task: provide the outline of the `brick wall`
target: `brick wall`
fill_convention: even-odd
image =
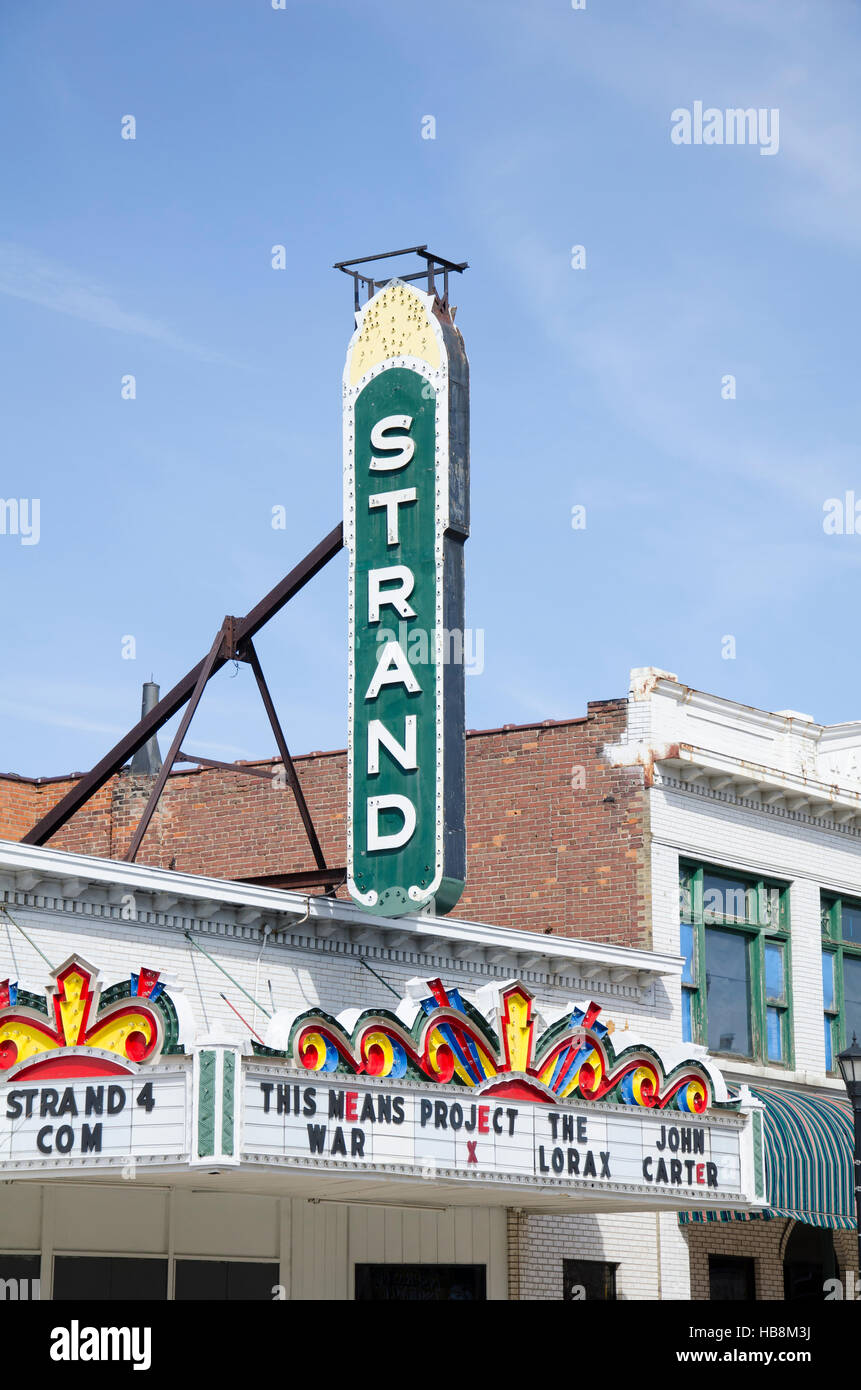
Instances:
[[[655,1213],[629,1213],[615,1217],[593,1214],[575,1215],[532,1215],[513,1210],[508,1213],[509,1251],[509,1298],[514,1301],[562,1301],[564,1294],[563,1270],[566,1258],[610,1264],[616,1266],[616,1294],[618,1301],[688,1299],[690,1295],[687,1253],[675,1212]]]
[[[784,1301],[784,1260],[789,1240],[796,1225],[794,1221],[777,1219],[772,1221],[709,1223],[702,1225],[689,1225],[683,1228],[690,1255],[691,1299],[696,1300],[709,1300],[709,1255],[722,1255],[754,1259],[757,1301]],[[845,1285],[847,1272],[855,1273],[858,1265],[858,1246],[856,1233],[852,1231],[832,1231],[837,1276]]]
[[[784,1301],[783,1251],[786,1238],[793,1223],[782,1219],[766,1222],[757,1221],[749,1222],[708,1223],[702,1226],[690,1225],[684,1228],[690,1255],[691,1299],[710,1301],[709,1268],[709,1254],[750,1258],[754,1260],[756,1301]]]
[[[0,838],[19,841],[37,818],[42,814],[40,792],[48,790],[29,780],[3,776],[0,780]],[[50,798],[45,804],[52,804]]]
[[[468,884],[455,913],[464,918],[628,945],[650,945],[642,768],[610,766],[602,747],[618,742],[625,727],[625,700],[591,702],[585,718],[467,734]],[[203,769],[172,774],[137,861],[226,879],[284,873],[315,867],[292,797],[279,778],[262,779],[219,770]],[[124,769],[51,839],[54,848],[106,857],[123,857],[152,783]],[[345,753],[333,751],[296,758],[297,771],[329,864],[345,863],[346,811]],[[36,784],[0,776],[0,838],[17,839],[64,794],[74,779]]]

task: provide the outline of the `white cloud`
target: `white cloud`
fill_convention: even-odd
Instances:
[[[0,243],[0,293],[37,305],[48,310],[70,316],[99,328],[137,337],[142,337],[208,362],[238,366],[219,354],[183,338],[164,323],[124,308],[101,286],[85,279],[78,272],[12,243]]]

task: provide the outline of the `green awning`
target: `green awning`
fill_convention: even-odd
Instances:
[[[691,1222],[791,1218],[804,1224],[835,1229],[856,1229],[853,1184],[853,1118],[848,1100],[837,1095],[807,1092],[757,1084],[750,1092],[764,1104],[763,1119],[767,1207],[759,1212],[702,1211],[679,1213],[680,1224]]]

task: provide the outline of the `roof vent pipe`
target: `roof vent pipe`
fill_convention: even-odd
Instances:
[[[157,736],[153,734],[143,746],[136,751],[131,762],[131,773],[143,775],[155,775],[161,770],[162,762]],[[158,703],[160,696],[160,687],[153,682],[143,682],[142,695],[141,718],[145,717]]]

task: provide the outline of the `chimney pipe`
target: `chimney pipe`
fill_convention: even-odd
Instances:
[[[144,775],[156,775],[163,766],[157,736],[153,734],[147,742],[134,754],[131,765],[132,773]],[[143,683],[142,695],[141,718],[145,717],[159,701],[161,687],[150,681]]]

